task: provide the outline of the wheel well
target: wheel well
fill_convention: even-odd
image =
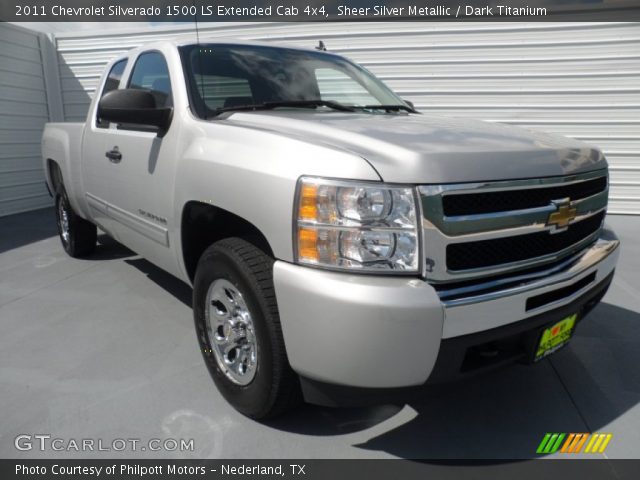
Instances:
[[[47,159],[47,168],[49,173],[49,177],[53,188],[52,194],[58,193],[62,191],[63,184],[63,180],[61,171],[59,165],[53,159]]]
[[[193,201],[187,203],[183,210],[181,225],[181,233],[183,257],[188,276],[193,281],[197,265],[202,254],[210,245],[219,240],[231,237],[239,237],[251,243],[273,258],[273,252],[266,238],[258,228],[248,221],[226,210],[201,202]]]

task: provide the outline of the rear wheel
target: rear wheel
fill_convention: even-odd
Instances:
[[[217,242],[204,252],[198,264],[194,284],[193,301],[196,332],[205,362],[213,379],[221,393],[230,404],[243,414],[256,419],[262,419],[276,416],[295,406],[301,398],[298,379],[289,365],[282,335],[272,277],[273,259],[253,245],[239,238],[229,238]]]
[[[91,254],[95,250],[97,239],[97,227],[93,224],[77,215],[71,206],[65,191],[63,190],[56,195],[55,207],[57,223],[59,235],[64,249],[70,256],[78,258]]]

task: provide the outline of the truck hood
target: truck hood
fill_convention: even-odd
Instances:
[[[309,142],[347,151],[360,156],[370,163],[384,181],[403,183],[451,183],[489,181],[569,175],[607,167],[606,160],[598,149],[569,138],[496,123],[428,115],[384,114],[316,112],[282,110],[278,111],[235,112],[220,120],[233,125],[263,130]]]

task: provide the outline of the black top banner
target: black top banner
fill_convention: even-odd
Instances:
[[[640,21],[640,0],[436,0],[432,1],[418,0],[212,0],[3,0],[0,6],[0,20],[16,22],[179,22],[194,22],[298,21],[312,22],[339,21],[541,21],[574,21],[585,22]]]

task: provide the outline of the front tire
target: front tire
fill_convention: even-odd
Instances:
[[[71,257],[78,258],[86,256],[90,254],[95,250],[97,239],[97,227],[93,224],[77,215],[71,206],[66,193],[63,189],[60,193],[56,194],[55,205],[58,233],[64,249]]]
[[[243,414],[255,419],[263,419],[273,417],[283,413],[297,404],[301,398],[298,378],[289,365],[282,334],[272,277],[273,259],[253,245],[239,238],[230,238],[216,242],[204,252],[198,263],[194,284],[193,301],[195,326],[199,344],[207,367],[220,392],[233,407]]]

